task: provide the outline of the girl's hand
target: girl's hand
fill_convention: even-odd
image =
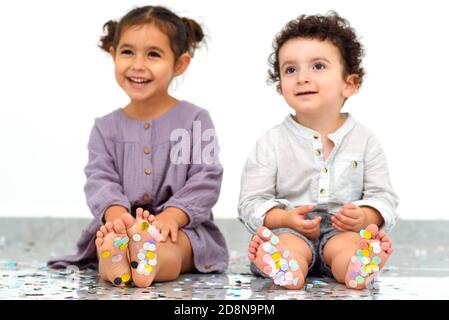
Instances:
[[[170,235],[172,242],[176,242],[177,240],[179,227],[178,222],[165,211],[163,211],[155,217],[153,224],[158,230],[161,234],[162,238],[161,242],[165,242],[167,241],[167,237]]]
[[[366,215],[363,209],[351,203],[343,205],[340,209],[335,215],[331,217],[332,225],[337,231],[351,231],[358,232],[365,227],[366,223]]]
[[[308,213],[312,211],[314,207],[313,205],[305,205],[307,206],[302,206],[295,208],[290,211],[286,213],[286,220],[285,222],[286,226],[297,231],[305,236],[310,239],[317,238],[320,234],[320,227],[321,217],[317,216],[310,220],[306,220],[305,217]]]

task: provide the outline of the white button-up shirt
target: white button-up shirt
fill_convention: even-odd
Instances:
[[[290,210],[300,205],[316,204],[315,210],[322,210],[335,214],[343,204],[352,203],[358,206],[369,206],[378,210],[385,221],[383,228],[387,231],[393,227],[397,219],[396,209],[399,201],[391,185],[386,159],[382,147],[372,132],[356,122],[351,115],[345,114],[347,118],[342,126],[327,137],[335,144],[326,161],[323,156],[323,148],[320,133],[296,123],[290,115],[280,124],[274,127],[259,139],[250,154],[243,171],[238,209],[240,221],[253,233],[263,224],[266,213],[274,207]]]

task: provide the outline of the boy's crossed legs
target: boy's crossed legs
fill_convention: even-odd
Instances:
[[[360,235],[354,232],[345,232],[336,234],[325,243],[323,250],[324,262],[329,266],[335,279],[341,283],[345,283],[348,288],[363,289],[376,277],[393,251],[390,238],[383,231],[379,231],[377,225],[371,225],[361,231]],[[273,279],[276,284],[284,286],[288,289],[299,289],[303,286],[312,258],[312,249],[302,238],[290,233],[282,233],[278,237],[265,227],[260,227],[250,243],[248,256],[251,261],[267,276]],[[285,277],[287,273],[292,273],[294,278],[298,279],[295,283]],[[295,260],[300,268],[291,268],[291,260]],[[282,259],[282,254],[286,250],[289,254],[286,259]],[[279,257],[275,252],[281,252],[281,259],[275,260]],[[275,280],[284,277],[284,281]]]
[[[128,214],[123,215],[122,219],[116,219],[113,223],[107,222],[97,233],[96,243],[99,262],[99,272],[102,279],[110,282],[117,286],[123,286],[132,280],[137,287],[149,287],[153,281],[169,281],[174,280],[182,273],[193,270],[193,260],[191,244],[187,236],[183,231],[179,230],[177,243],[173,243],[168,236],[166,242],[160,242],[160,235],[151,225],[154,219],[148,211],[138,208],[136,212],[136,218]]]

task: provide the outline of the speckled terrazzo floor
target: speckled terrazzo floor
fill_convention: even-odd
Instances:
[[[395,247],[395,252],[373,288],[359,291],[351,290],[329,278],[307,278],[306,284],[302,290],[289,291],[281,289],[265,279],[253,276],[249,271],[246,255],[246,245],[241,247],[242,243],[248,243],[249,237],[242,225],[237,220],[217,220],[227,239],[231,257],[230,266],[226,273],[209,275],[195,274],[184,274],[177,281],[155,284],[149,288],[116,288],[100,280],[96,272],[91,270],[81,271],[71,268],[64,270],[49,270],[45,265],[45,261],[51,257],[73,252],[75,242],[80,231],[88,221],[84,219],[13,219],[5,218],[0,220],[0,299],[171,299],[243,300],[250,299],[268,299],[272,300],[295,299],[307,300],[316,299],[360,299],[369,300],[386,299],[390,300],[405,299],[449,299],[448,287],[449,283],[449,221],[399,221],[397,226],[391,234]]]

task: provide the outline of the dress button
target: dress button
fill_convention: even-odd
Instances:
[[[146,173],[144,174],[150,175],[152,171],[151,168],[145,168],[144,172]]]
[[[328,173],[328,171],[327,167],[323,167],[323,171],[322,169],[323,173]]]
[[[320,194],[322,195],[326,194],[326,190],[323,188],[321,189],[320,190]]]
[[[358,164],[357,161],[353,160],[352,163],[352,167],[355,168],[359,165]]]
[[[150,148],[146,147],[144,147],[143,151],[145,154],[149,154],[150,152]]]
[[[144,194],[143,196],[143,200],[146,202],[150,201],[151,197],[147,194]]]
[[[145,123],[144,125],[144,129],[149,129],[150,128],[150,124],[149,123]]]
[[[319,136],[315,134],[314,133],[313,138],[317,140],[318,138],[319,140]]]
[[[320,156],[321,154],[321,152],[318,148],[315,152],[316,157],[317,156]]]

